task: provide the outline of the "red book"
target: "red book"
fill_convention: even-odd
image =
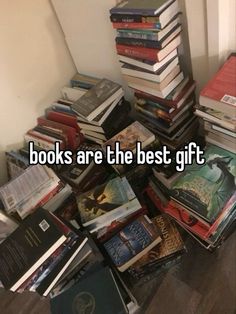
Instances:
[[[70,126],[57,122],[50,120],[44,117],[40,117],[37,119],[38,125],[49,127],[53,129],[61,130],[63,132],[67,135],[69,147],[71,150],[76,150],[81,143],[81,138],[82,137],[78,136],[76,129]]]
[[[66,114],[68,113],[65,113],[59,112],[51,110],[47,112],[47,119],[64,124],[71,127],[75,128],[78,133],[80,132],[80,129],[77,122],[77,119],[76,115]]]
[[[127,56],[133,58],[137,58],[143,60],[143,59],[151,61],[156,61],[160,62],[161,61],[180,45],[181,41],[181,35],[178,35],[168,44],[162,49],[159,50],[157,49],[148,48],[123,45],[116,44],[116,47],[118,54]]]
[[[236,116],[236,56],[232,54],[229,58],[220,69],[216,74],[207,84],[203,89],[200,94],[200,100],[199,98],[200,105],[216,110],[226,113],[230,115]]]
[[[119,22],[121,23],[112,23],[114,29],[159,29],[160,27],[160,23],[125,23]]]

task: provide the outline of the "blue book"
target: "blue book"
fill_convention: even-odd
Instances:
[[[108,254],[119,271],[123,272],[155,246],[161,241],[161,234],[159,228],[151,222],[147,216],[141,216],[126,226],[117,234],[104,244],[104,246]]]

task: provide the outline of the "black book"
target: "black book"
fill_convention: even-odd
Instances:
[[[106,79],[102,79],[93,87],[89,90],[81,97],[71,106],[72,110],[76,113],[89,121],[91,121],[97,116],[114,101],[122,95],[123,95],[122,87],[118,84]]]
[[[109,314],[113,313],[122,314],[127,313],[127,309],[125,304],[122,298],[118,287],[111,271],[108,267],[106,267],[94,273],[82,280],[77,284],[69,289],[65,292],[56,297],[51,300],[51,310],[52,314],[63,314],[82,313],[105,314]]]
[[[4,242],[0,244],[0,279],[4,287],[12,291],[16,291],[38,268],[66,239],[63,230],[56,224],[53,216],[48,212],[43,209],[38,209],[24,220],[21,224]]]
[[[78,122],[79,126],[83,129],[93,131],[93,132],[104,133],[107,139],[108,139],[117,133],[131,123],[131,118],[128,116],[131,110],[131,106],[129,102],[124,100],[125,99],[121,99],[119,102],[111,112],[104,122],[99,126],[100,125],[95,125],[83,122]]]

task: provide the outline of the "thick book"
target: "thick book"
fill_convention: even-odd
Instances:
[[[114,101],[122,95],[123,97],[123,92],[120,85],[111,81],[107,79],[101,79],[96,85],[86,92],[84,96],[83,96],[71,106],[72,110],[76,113],[89,121],[93,120],[97,116]]]
[[[205,164],[200,166],[195,163],[187,167],[185,173],[174,185],[172,191],[172,195],[173,199],[181,203],[194,213],[202,218],[211,224],[215,221],[234,192],[236,187],[235,181],[236,173],[236,155],[218,147],[210,144],[205,150],[204,156],[206,160]]]
[[[78,87],[88,89],[92,88],[92,87],[98,83],[100,79],[87,75],[82,74],[80,73],[76,73],[71,80],[71,86],[74,87]]]
[[[178,35],[162,49],[154,49],[142,47],[138,47],[125,45],[116,44],[117,53],[120,55],[123,55],[128,57],[148,60],[154,62],[160,62],[164,59],[172,52],[181,44],[181,37],[182,36]]]
[[[119,271],[123,272],[127,269],[160,242],[161,242],[161,234],[159,228],[152,223],[150,219],[146,216],[141,216],[122,229],[121,231],[105,243],[104,242],[104,247],[106,251],[110,257],[112,261]]]
[[[12,179],[23,173],[25,169],[29,167],[29,160],[18,151],[12,151],[6,152],[5,153],[7,167],[8,179]]]
[[[134,152],[136,151],[136,144],[138,141],[142,143],[142,148],[144,148],[152,143],[155,139],[155,135],[151,132],[140,123],[137,120],[133,123],[117,134],[109,140],[103,145],[103,149],[106,150],[106,146],[111,146],[111,150],[115,148],[115,142],[119,142],[121,151],[122,150],[130,150]]]
[[[217,110],[201,106],[196,106],[195,114],[200,117],[211,122],[221,126],[227,129],[234,131],[236,131],[236,119],[230,115],[229,115],[224,112]]]
[[[66,240],[66,237],[61,229],[55,223],[53,218],[50,213],[42,209],[39,209],[23,221],[20,225],[4,242],[0,244],[0,279],[6,289],[10,289],[12,291],[16,291],[27,278],[32,275],[35,270]]]
[[[155,90],[158,92],[160,92],[166,88],[180,72],[180,66],[178,65],[176,65],[168,75],[160,82],[156,82],[144,79],[145,78],[140,78],[132,76],[126,75],[124,74],[123,76],[125,80],[126,80],[128,84],[136,84],[142,86],[143,88],[147,88]]]
[[[130,14],[146,16],[153,16],[157,15],[169,6],[173,1],[174,0],[167,0],[169,1],[163,0],[145,0],[147,1],[139,0],[132,0],[130,1],[123,1],[118,4],[110,10],[111,15],[112,14]]]
[[[133,191],[126,178],[124,176],[123,178],[117,177],[101,185],[96,186],[95,188],[87,192],[82,194],[77,197],[77,202],[80,216],[83,226],[87,227],[92,232],[94,232],[102,227],[107,225],[111,222],[119,218],[127,216],[142,208],[136,197]]]
[[[121,68],[121,70],[123,74],[152,81],[159,83],[177,66],[179,62],[178,57],[175,57],[175,58],[168,62],[161,68],[157,71],[156,72],[152,71],[150,71],[128,64],[123,64]]]
[[[51,300],[51,308],[52,314],[56,314],[89,313],[97,314],[114,313],[124,314],[128,313],[126,306],[122,298],[121,294],[111,270],[107,267],[97,271],[83,279],[78,283],[63,293],[56,297]]]
[[[167,262],[168,260],[176,258],[178,255],[182,255],[185,251],[184,243],[175,223],[168,218],[168,215],[162,214],[152,219],[152,221],[160,230],[162,235],[162,239],[161,243],[156,246],[152,249],[146,254],[142,257],[134,264],[130,267],[130,271],[137,273],[145,271],[145,268],[149,268],[154,265],[160,265]]]
[[[203,106],[216,110],[221,111],[235,117],[236,115],[236,56],[232,55],[224,64],[216,74],[207,84],[203,89],[200,94],[199,103]]]
[[[180,72],[163,90],[159,91],[154,88],[152,88],[148,87],[136,82],[128,82],[128,86],[136,90],[146,93],[151,94],[149,95],[164,99],[181,83],[184,79],[184,75],[183,72]]]
[[[135,58],[130,56],[130,57],[120,54],[118,54],[119,60],[120,62],[130,64],[138,67],[144,69],[154,72],[155,72],[161,68],[168,62],[172,59],[177,56],[177,49],[173,49],[175,50],[173,51],[160,62],[154,61],[150,61],[148,60]]]

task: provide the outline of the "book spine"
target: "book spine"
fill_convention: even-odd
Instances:
[[[35,137],[35,136],[28,134],[27,133],[24,137],[25,141],[27,144],[31,141],[35,143],[34,144],[42,149],[49,150],[54,149],[55,147],[55,142],[51,142],[38,138]]]
[[[117,36],[120,38],[126,38],[137,39],[150,40],[155,41],[153,40],[158,40],[158,34],[143,32],[140,29],[140,32],[135,32],[129,31],[131,32],[126,31],[124,33],[122,30],[118,30],[117,32]]]
[[[115,23],[113,22],[112,24],[114,29],[161,29],[161,24],[159,23]]]
[[[117,37],[116,39],[116,43],[120,45],[125,45],[139,47],[146,48],[157,49],[161,49],[162,46],[160,42],[156,41],[147,40],[131,38],[125,38]]]
[[[121,14],[112,14],[110,17],[111,22],[116,23],[142,23],[142,16],[140,15]]]
[[[141,47],[136,48],[131,46],[120,45],[116,44],[117,53],[123,55],[133,58],[143,59],[151,61],[158,61],[158,57],[157,56],[158,50],[154,49],[146,48],[139,48]]]

